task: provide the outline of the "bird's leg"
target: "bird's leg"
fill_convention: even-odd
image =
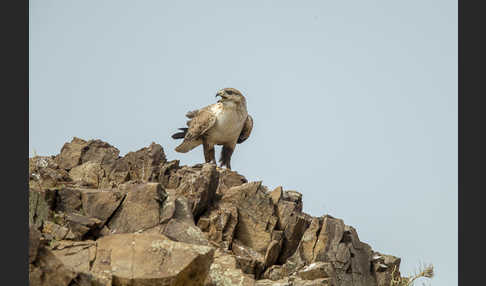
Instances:
[[[216,163],[214,145],[211,145],[206,142],[206,140],[203,140],[203,148],[205,160],[206,163],[210,163],[211,162]]]
[[[224,145],[222,149],[220,161],[221,163],[221,167],[225,166],[229,169],[231,170],[230,160],[235,146],[231,147]]]

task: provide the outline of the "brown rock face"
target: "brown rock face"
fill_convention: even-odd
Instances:
[[[245,245],[264,255],[272,239],[272,233],[276,226],[278,219],[275,213],[275,209],[270,197],[266,193],[260,182],[251,182],[228,189],[221,198],[221,202],[233,205],[238,208],[238,223],[235,230],[235,238]]]
[[[209,247],[192,245],[173,241],[160,234],[120,234],[103,237],[97,241],[97,255],[92,267],[92,272],[102,277],[112,276],[114,285],[203,285],[208,273],[213,259],[214,249]]]
[[[167,197],[167,193],[162,188],[159,183],[147,183],[145,184],[135,185],[127,191],[126,196],[118,209],[114,214],[112,219],[108,222],[107,227],[110,229],[111,233],[130,233],[145,230],[157,226],[161,220],[161,208],[163,203]]]
[[[271,192],[260,182],[248,182],[245,177],[236,172],[205,163],[192,166],[179,166],[179,160],[167,161],[163,148],[155,143],[120,157],[118,149],[100,140],[85,140],[74,137],[72,141],[65,144],[57,156],[37,156],[29,159],[29,273],[30,285],[101,286],[201,285],[208,286],[230,285],[355,286],[389,286],[391,280],[400,278],[400,258],[373,251],[369,245],[360,241],[356,230],[339,219],[328,215],[313,217],[303,212],[302,193],[277,187]]]
[[[216,166],[212,164],[203,164],[201,168],[181,168],[176,175],[181,177],[179,185],[176,190],[178,196],[183,196],[187,198],[191,207],[192,211],[194,217],[199,217],[207,208],[210,203],[213,199],[216,193],[216,189],[218,185],[219,174],[216,170]]]

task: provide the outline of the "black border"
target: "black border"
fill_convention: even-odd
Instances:
[[[9,277],[2,276],[4,283],[12,281],[11,285],[28,285],[28,198],[27,194],[28,184],[28,120],[29,116],[28,93],[28,46],[29,0],[24,0],[3,1],[0,9],[3,13],[0,21],[3,30],[2,37],[2,68],[4,72],[2,83],[4,92],[2,97],[4,110],[1,114],[3,130],[3,149],[7,156],[7,162],[2,163],[3,191],[3,207],[0,214],[4,218],[2,239],[5,251],[3,261],[8,263],[3,272]],[[473,198],[472,194],[479,194],[486,189],[478,181],[484,173],[484,167],[471,166],[472,163],[480,163],[478,150],[486,145],[484,139],[467,137],[466,134],[482,134],[484,129],[479,116],[484,114],[485,106],[471,101],[474,97],[479,98],[484,97],[484,88],[479,86],[484,78],[484,66],[477,56],[483,54],[486,49],[480,42],[485,36],[480,20],[484,19],[483,10],[478,7],[465,6],[465,1],[458,1],[459,47],[458,78],[459,82],[458,97],[459,126],[458,207],[459,213],[458,238],[459,244],[458,263],[459,285],[473,285],[477,282],[482,281],[481,276],[483,266],[479,259],[482,254],[482,237],[476,230],[481,231],[484,200]],[[466,161],[470,168],[465,168]],[[469,65],[469,70],[464,69]],[[467,99],[466,94],[470,95]],[[474,177],[477,181],[473,182]]]
[[[459,285],[480,285],[485,284],[481,276],[484,272],[483,239],[482,231],[484,224],[483,220],[485,205],[485,201],[479,197],[486,189],[480,177],[484,177],[484,154],[483,150],[486,145],[484,137],[484,124],[485,120],[481,118],[485,113],[486,105],[482,104],[477,100],[484,97],[484,88],[481,83],[484,82],[485,72],[484,54],[486,50],[484,43],[484,11],[480,5],[475,6],[471,3],[481,3],[463,0],[458,2],[458,93],[458,181],[458,267]]]
[[[3,250],[2,284],[9,285],[28,285],[28,187],[28,106],[28,45],[29,33],[28,27],[29,0],[13,0],[0,3],[0,24],[2,31],[1,45],[3,74],[1,82],[2,90],[2,105],[1,120],[2,150],[8,161],[2,160],[2,185],[1,189],[2,195],[2,208],[0,208],[0,218],[2,218],[2,231],[1,235]]]

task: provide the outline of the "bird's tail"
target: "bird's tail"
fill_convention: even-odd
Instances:
[[[198,139],[194,140],[184,140],[180,145],[175,148],[175,151],[181,153],[185,153],[189,151],[202,144],[202,139]]]
[[[172,135],[171,137],[174,139],[183,139],[185,136],[188,130],[188,128],[180,128],[178,129],[182,131],[183,132],[178,132]]]

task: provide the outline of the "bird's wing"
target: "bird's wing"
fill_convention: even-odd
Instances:
[[[253,120],[251,116],[249,115],[248,115],[241,132],[237,141],[238,144],[243,142],[247,139],[248,139],[251,133],[253,126]]]
[[[205,133],[209,129],[213,126],[216,121],[216,117],[209,107],[202,108],[196,111],[190,112],[192,117],[187,123],[188,127],[187,133],[184,140],[192,140],[197,138]]]

